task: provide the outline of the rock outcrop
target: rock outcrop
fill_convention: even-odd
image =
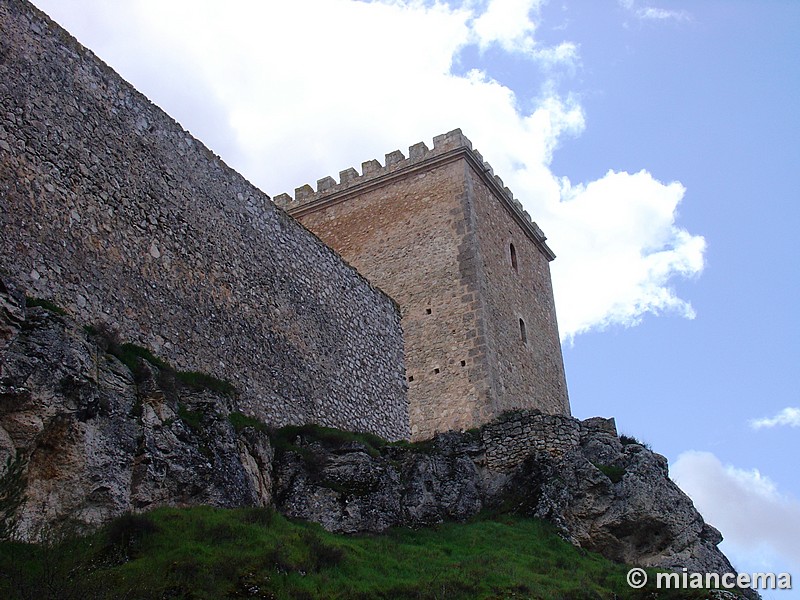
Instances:
[[[477,430],[440,434],[426,442],[389,444],[372,436],[350,434],[311,426],[286,428],[270,433],[256,421],[233,411],[231,398],[218,391],[184,385],[157,359],[120,362],[104,345],[103,339],[50,308],[26,307],[24,298],[0,282],[0,470],[10,455],[27,460],[27,500],[20,514],[18,532],[23,538],[34,539],[43,526],[67,519],[92,526],[124,513],[163,505],[182,506],[205,504],[226,507],[273,504],[286,515],[320,522],[327,530],[339,532],[382,532],[393,526],[423,527],[449,520],[464,521],[483,511],[511,511],[550,520],[570,542],[615,560],[645,566],[688,569],[693,572],[732,572],[732,566],[717,548],[722,536],[704,521],[687,496],[669,479],[666,459],[638,443],[619,439],[612,419],[581,420],[531,411],[509,413]]]
[[[19,454],[27,459],[27,499],[19,516],[18,531],[23,538],[35,538],[42,527],[66,519],[87,525],[100,524],[127,511],[145,509],[163,505],[183,506],[205,504],[227,507],[267,504],[271,499],[270,464],[273,457],[267,434],[248,427],[237,433],[231,422],[230,400],[223,394],[182,385],[164,376],[157,367],[143,360],[135,374],[114,356],[104,351],[96,338],[68,318],[41,307],[25,307],[25,298],[0,284],[0,345],[0,436],[0,464],[5,464],[8,456]]]
[[[381,532],[392,526],[424,527],[448,520],[464,521],[483,511],[510,511],[550,520],[568,541],[617,561],[640,565],[703,572],[733,572],[730,563],[717,547],[722,535],[703,520],[688,497],[669,479],[666,459],[638,443],[621,443],[612,420],[592,419],[583,422],[567,417],[522,411],[511,413],[475,432],[439,434],[428,443],[377,448],[353,442],[341,443],[299,433],[289,446],[277,450],[274,472],[276,506],[287,515],[319,522],[328,530],[340,532]],[[548,443],[547,433],[563,432]]]

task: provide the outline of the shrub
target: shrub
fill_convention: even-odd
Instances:
[[[315,424],[308,424],[299,426],[287,426],[273,431],[271,437],[276,450],[289,450],[299,451],[293,441],[299,436],[311,441],[316,441],[330,445],[339,445],[352,442],[361,443],[366,449],[367,453],[374,457],[380,456],[382,448],[389,444],[385,440],[376,435],[367,433],[358,433],[320,426]]]
[[[651,450],[651,446],[647,443],[641,441],[635,437],[624,434],[619,435],[620,442],[624,445],[629,445],[634,444],[639,445]]]
[[[178,415],[181,420],[192,429],[198,431],[202,430],[202,421],[203,413],[200,411],[193,411],[189,409],[182,403],[178,403]]]
[[[119,517],[110,523],[106,529],[106,534],[108,545],[120,551],[126,558],[131,555],[136,546],[140,545],[143,538],[159,531],[158,527],[148,516],[137,514],[128,513]]]
[[[25,472],[26,461],[18,453],[16,457],[7,457],[4,473],[0,478],[0,541],[10,539],[15,532],[17,521],[17,512],[25,501],[25,492],[26,482]]]
[[[175,376],[183,384],[195,389],[209,389],[225,395],[232,396],[236,396],[236,388],[229,382],[225,380],[219,379],[209,374],[197,371],[176,371]]]
[[[177,371],[169,363],[153,354],[149,349],[130,342],[121,343],[117,332],[105,323],[95,325],[85,326],[85,330],[98,346],[121,361],[132,373],[136,382],[141,383],[146,379],[147,373],[142,364],[143,359],[159,369],[158,383],[167,396],[176,396],[178,383],[191,388],[200,390],[207,389],[230,396],[236,396],[236,388],[229,382],[199,371]]]
[[[272,524],[275,514],[275,510],[271,507],[248,507],[250,508],[241,509],[241,520],[245,523],[267,527]]]
[[[621,481],[625,473],[625,469],[622,467],[611,465],[599,464],[595,464],[596,467],[614,483]]]

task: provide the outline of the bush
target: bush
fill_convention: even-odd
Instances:
[[[203,413],[200,411],[193,411],[189,409],[182,403],[178,403],[178,415],[181,420],[192,429],[199,432],[202,428],[202,423]]]
[[[26,462],[19,453],[14,457],[9,456],[6,461],[5,469],[0,479],[0,541],[7,540],[13,537],[17,522],[17,512],[24,502],[26,482],[25,471]]]
[[[239,412],[231,412],[228,416],[228,420],[236,432],[239,433],[247,428],[251,428],[261,432],[268,432],[269,430],[266,424],[252,417],[250,417]]]
[[[266,527],[270,526],[272,524],[275,514],[275,510],[271,507],[252,507],[241,509],[241,519],[244,523]]]
[[[389,444],[385,440],[374,434],[352,432],[311,424],[299,426],[286,426],[272,432],[271,436],[274,447],[279,451],[288,450],[299,451],[294,442],[298,436],[304,438],[308,441],[317,441],[323,444],[338,446],[347,443],[355,442],[364,446],[368,454],[374,457],[380,456],[382,448]]]
[[[615,484],[621,481],[625,473],[625,469],[622,467],[612,465],[596,464],[594,465]]]
[[[228,381],[219,379],[206,373],[195,371],[176,371],[175,376],[183,384],[195,389],[209,389],[225,395],[232,396],[236,396],[236,388]]]
[[[629,445],[634,444],[639,445],[651,450],[651,446],[647,443],[641,441],[635,437],[624,434],[619,435],[620,442],[624,445]]]
[[[133,343],[121,343],[118,333],[105,323],[96,324],[83,328],[101,349],[114,356],[129,368],[137,383],[141,383],[147,378],[147,371],[142,364],[142,360],[147,362],[159,369],[158,384],[168,396],[174,396],[177,392],[178,383],[191,388],[201,390],[207,389],[233,397],[236,393],[236,388],[229,382],[199,371],[177,371],[169,363],[155,355],[148,349]]]
[[[151,519],[144,515],[127,513],[112,521],[106,528],[106,534],[108,545],[120,551],[126,558],[132,555],[136,547],[140,545],[143,538],[159,531],[158,527]]]

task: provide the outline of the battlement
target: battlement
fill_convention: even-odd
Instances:
[[[384,166],[376,159],[362,162],[361,174],[353,167],[340,171],[338,184],[334,177],[327,176],[317,180],[316,191],[309,183],[296,188],[293,197],[285,192],[271,198],[275,205],[296,216],[321,204],[334,203],[345,199],[351,195],[395,177],[404,176],[413,170],[452,160],[464,156],[511,213],[523,229],[551,261],[555,255],[545,242],[547,238],[519,201],[478,151],[460,129],[455,129],[447,133],[434,136],[432,150],[423,141],[410,145],[407,158],[399,149],[385,154]]]

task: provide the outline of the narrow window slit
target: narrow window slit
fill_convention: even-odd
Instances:
[[[509,243],[511,265],[515,272],[519,271],[518,270],[517,256],[515,247],[513,243]]]

